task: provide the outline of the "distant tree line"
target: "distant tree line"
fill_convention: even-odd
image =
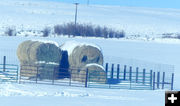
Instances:
[[[74,36],[91,37],[95,37],[112,38],[121,38],[125,37],[125,32],[123,30],[119,31],[115,30],[111,28],[109,28],[105,26],[100,26],[89,24],[83,24],[77,23],[75,26],[75,24],[71,22],[69,23],[68,23],[56,25],[52,28],[53,27],[46,27],[42,30],[40,31],[42,36],[45,37],[47,37],[51,35],[53,31],[53,34],[60,35],[66,35],[76,37]],[[8,36],[15,36],[17,35],[22,32],[20,31],[21,32],[17,32],[15,27],[10,27],[5,30],[5,35]],[[33,33],[35,33],[34,30]]]
[[[103,27],[90,24],[83,24],[77,23],[75,26],[75,24],[71,22],[72,23],[67,23],[60,25],[55,25],[54,28],[54,33],[58,35],[67,35],[87,37],[97,37],[112,38],[121,38],[125,37],[125,33],[122,29],[122,31],[117,31],[112,29],[105,26]]]

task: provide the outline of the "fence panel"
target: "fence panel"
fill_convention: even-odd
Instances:
[[[4,64],[0,64],[0,82],[17,82],[18,80],[18,65],[10,64],[6,64],[2,63]]]
[[[152,70],[149,70],[149,71],[145,69],[139,70],[139,67],[134,68],[130,66],[123,66],[124,69],[120,69],[120,64],[116,65],[112,64],[113,65],[107,64],[106,65],[105,72],[103,72],[99,70],[82,70],[82,68],[78,68],[66,69],[60,68],[57,66],[30,66],[24,65],[26,66],[21,66],[20,73],[20,83],[27,82],[32,83],[45,84],[49,84],[67,86],[83,87],[98,88],[122,89],[146,90],[151,90],[160,89],[161,84],[162,85],[162,89],[166,88],[169,89],[173,89],[173,87],[174,73],[172,76],[172,80],[170,81],[166,81],[165,72],[162,74],[159,72],[157,73]],[[163,77],[159,76],[163,74]],[[112,67],[108,67],[108,65],[110,66]]]

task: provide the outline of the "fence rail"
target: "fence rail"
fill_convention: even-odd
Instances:
[[[18,80],[18,65],[10,64],[0,64],[0,82],[17,82]]]

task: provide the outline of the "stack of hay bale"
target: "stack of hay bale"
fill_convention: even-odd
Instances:
[[[20,61],[21,69],[21,76],[27,77],[29,78],[33,78],[37,76],[37,71],[38,73],[38,78],[41,79],[51,79],[53,78],[53,74],[54,68],[58,73],[58,69],[59,70],[57,66],[58,66],[61,60],[62,56],[62,52],[60,48],[59,48],[57,44],[50,42],[39,41],[35,41],[27,40],[29,41],[25,41],[19,45],[17,51],[17,55]],[[55,77],[58,78],[59,76],[58,77],[57,73]],[[36,66],[38,66],[39,69],[38,70]],[[27,72],[28,71],[30,72]]]
[[[70,77],[74,81],[85,82],[86,78],[86,75],[88,75],[89,80],[92,82],[102,83],[106,83],[106,73],[102,65],[103,65],[103,55],[101,50],[98,46],[93,44],[81,43],[73,41],[64,43],[64,44],[59,47],[57,43],[53,42],[36,41],[28,40],[20,44],[17,50],[17,55],[20,61],[21,67],[21,76],[26,77],[30,78],[29,79],[38,77],[40,79],[53,79],[66,78]]]
[[[89,80],[93,82],[104,83],[106,83],[106,73],[102,65],[103,65],[103,55],[101,50],[97,45],[84,43],[80,43],[73,41],[72,42],[68,42],[64,43],[61,47],[62,50],[66,50],[68,53],[68,57],[69,65],[71,72],[70,71],[72,80],[76,81],[85,82],[86,78],[86,73],[88,69],[88,75],[90,79]]]

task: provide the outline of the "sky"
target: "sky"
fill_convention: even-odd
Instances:
[[[109,5],[127,6],[138,7],[146,7],[161,8],[180,8],[180,0],[89,0],[90,5],[91,4],[94,4]],[[78,2],[82,4],[87,4],[87,2],[88,0],[47,0],[50,1],[58,1],[67,3],[71,3]]]

